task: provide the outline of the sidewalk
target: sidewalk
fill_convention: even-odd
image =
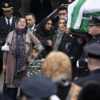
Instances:
[[[4,75],[2,71],[2,74],[0,76],[0,92],[2,92],[3,84],[4,79]]]

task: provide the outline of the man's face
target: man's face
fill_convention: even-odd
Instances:
[[[66,10],[60,10],[58,13],[59,18],[67,17],[67,13]]]
[[[5,17],[6,16],[9,20],[13,14],[13,9],[9,10],[3,11]]]
[[[100,34],[100,26],[88,26],[89,34],[92,35]]]
[[[31,28],[35,23],[35,18],[31,15],[27,15],[25,18],[27,22],[29,28]]]

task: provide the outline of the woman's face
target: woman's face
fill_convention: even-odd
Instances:
[[[19,30],[20,29],[24,29],[26,26],[26,20],[23,18],[21,18],[18,22],[17,26]]]
[[[66,24],[64,19],[60,19],[58,26],[59,26],[59,30],[65,30],[66,26],[64,25]]]
[[[49,19],[45,26],[46,31],[47,30],[51,30],[52,26],[52,21],[50,20]]]

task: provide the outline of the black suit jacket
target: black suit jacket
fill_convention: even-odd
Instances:
[[[96,81],[100,83],[100,69],[97,69],[93,71],[87,76],[82,78],[77,79],[79,80],[74,81],[76,84],[83,87],[86,82],[92,81]]]
[[[4,16],[0,18],[0,40],[4,42],[9,32],[11,32],[15,27],[15,22],[17,18],[14,16],[13,17],[11,26],[9,28],[6,22],[5,17]]]

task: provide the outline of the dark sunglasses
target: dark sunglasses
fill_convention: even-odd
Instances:
[[[3,12],[10,12],[12,10],[5,10],[7,11],[4,10]]]

